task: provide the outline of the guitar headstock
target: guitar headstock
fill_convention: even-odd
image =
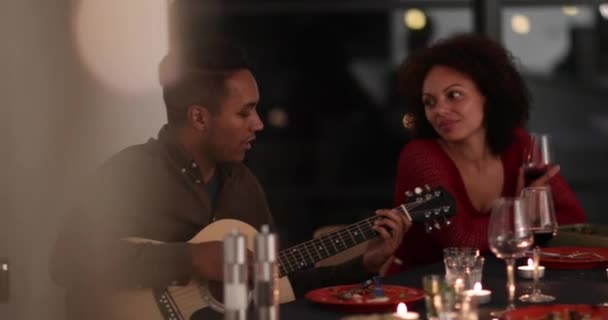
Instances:
[[[448,218],[456,214],[456,204],[454,199],[451,194],[442,187],[432,188],[427,185],[420,187],[416,187],[414,190],[405,192],[405,201],[403,205],[408,212],[413,222],[423,222],[427,233],[450,225]]]

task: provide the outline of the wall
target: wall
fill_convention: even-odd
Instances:
[[[0,161],[0,258],[5,257],[11,261],[11,301],[7,304],[0,304],[0,319],[63,319],[62,290],[51,283],[48,274],[49,252],[71,201],[70,197],[80,181],[106,157],[127,145],[142,142],[155,134],[165,118],[159,88],[150,88],[136,92],[118,92],[96,80],[83,66],[74,46],[72,27],[73,1],[0,0],[0,71],[0,147],[2,151]]]

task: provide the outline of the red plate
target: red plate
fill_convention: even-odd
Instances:
[[[339,296],[347,291],[360,286],[360,284],[347,285],[322,288],[310,291],[306,294],[306,298],[310,301],[324,305],[344,311],[353,312],[385,312],[396,311],[397,306],[400,302],[404,302],[409,307],[420,300],[424,299],[424,292],[420,289],[402,286],[390,285],[382,285],[385,296],[389,299],[386,301],[372,301],[374,297],[371,290],[367,290],[361,294],[361,299],[341,300]]]
[[[506,320],[517,320],[546,319],[578,319],[601,320],[608,319],[608,307],[598,307],[580,304],[556,304],[552,305],[542,305],[519,308],[505,312],[502,317]],[[571,317],[572,312],[583,317]],[[556,315],[553,317],[549,317],[552,315]],[[588,316],[586,318],[582,316]]]
[[[542,248],[540,258],[541,264],[548,268],[561,269],[588,269],[602,267],[608,267],[608,248],[578,247],[550,247],[548,248]],[[593,253],[597,255],[587,254],[570,258],[566,257],[555,257],[541,254],[544,253],[548,253],[559,254],[563,256],[579,253]]]

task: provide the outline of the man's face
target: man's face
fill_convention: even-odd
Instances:
[[[205,144],[204,151],[210,158],[217,162],[238,162],[243,161],[247,150],[249,150],[257,132],[263,129],[263,124],[258,114],[256,109],[259,99],[259,94],[257,84],[255,79],[250,71],[245,69],[236,72],[226,79],[226,94],[221,103],[218,110],[215,114],[211,115],[205,135]]]

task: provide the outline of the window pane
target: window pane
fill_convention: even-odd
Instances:
[[[590,221],[608,223],[603,212],[603,204],[599,201],[608,195],[608,171],[603,160],[608,156],[608,111],[605,107],[605,103],[608,99],[608,86],[605,80],[608,71],[606,64],[608,53],[606,26],[607,22],[597,6],[580,5],[572,7],[553,6],[531,7],[505,7],[502,12],[503,26],[502,39],[509,50],[519,59],[534,99],[529,127],[530,131],[546,132],[553,134],[557,157],[557,161],[562,167],[561,173],[568,180],[581,201]]]

